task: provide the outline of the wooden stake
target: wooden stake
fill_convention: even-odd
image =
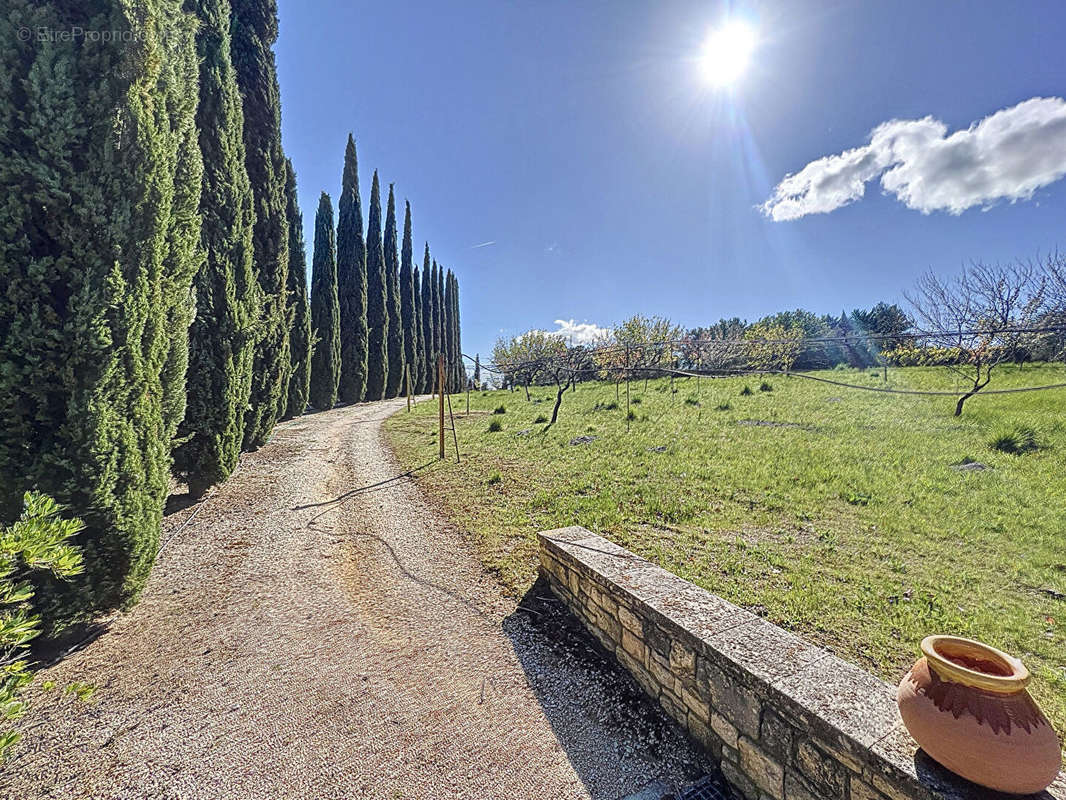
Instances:
[[[412,404],[412,392],[411,379],[410,366],[408,363],[405,367],[406,378],[407,398],[407,409],[410,413]]]
[[[630,349],[628,345],[626,347],[626,378],[627,400],[627,413],[626,417],[627,425],[627,433],[630,428],[630,373],[629,369],[630,363]]]
[[[439,460],[444,460],[445,456],[445,452],[444,433],[445,429],[444,422],[445,406],[444,389],[444,358],[442,353],[438,358],[437,380],[438,384],[439,406]]]

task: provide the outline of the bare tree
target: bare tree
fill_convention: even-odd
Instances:
[[[955,416],[961,415],[965,401],[988,386],[996,366],[1014,357],[1025,334],[1020,329],[1031,327],[1043,311],[1045,279],[1031,263],[1018,262],[1008,265],[986,265],[977,261],[952,278],[942,279],[930,271],[918,279],[914,291],[904,293],[914,312],[914,321],[925,344],[957,349],[958,361],[948,367],[971,385],[957,400]]]
[[[1039,266],[1045,285],[1045,303],[1048,314],[1058,317],[1066,316],[1066,256],[1056,252],[1044,259]]]

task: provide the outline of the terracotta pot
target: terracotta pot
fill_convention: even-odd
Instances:
[[[1060,769],[1061,753],[1058,738],[1044,714],[1025,690],[1031,676],[1020,660],[977,641],[949,636],[929,636],[920,643],[924,655],[901,681],[897,696],[900,713],[907,730],[928,755],[948,769],[977,784],[1008,793],[1023,794],[1039,792],[1051,784]]]

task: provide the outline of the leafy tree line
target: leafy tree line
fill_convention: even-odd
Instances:
[[[751,324],[736,318],[685,331],[665,318],[636,315],[624,321],[591,344],[568,348],[560,336],[536,330],[496,342],[493,355],[503,387],[555,383],[561,394],[579,380],[645,378],[681,371],[804,371],[846,367],[865,368],[877,365],[941,365],[963,380],[954,414],[961,415],[965,401],[990,385],[995,367],[1005,361],[1055,360],[1066,355],[1066,334],[1056,328],[1066,325],[1066,257],[1055,254],[1040,261],[990,265],[976,262],[948,279],[929,273],[918,280],[914,289],[905,293],[912,310],[909,315],[898,305],[881,302],[871,308],[824,316],[802,309],[771,314]]]
[[[10,0],[2,14],[14,28],[121,31],[104,41],[88,38],[15,41],[0,54],[0,139],[6,143],[0,178],[7,190],[0,204],[5,235],[0,245],[0,468],[0,526],[17,522],[26,496],[49,496],[77,516],[83,526],[74,541],[83,559],[81,570],[62,569],[70,581],[36,576],[33,607],[51,630],[136,601],[158,549],[159,527],[172,474],[187,482],[194,495],[229,477],[242,451],[262,446],[278,420],[305,411],[313,344],[295,174],[281,146],[280,99],[273,49],[278,30],[275,0],[98,0],[85,4]]]
[[[402,234],[398,232],[395,188],[390,183],[383,216],[379,173],[373,173],[365,231],[359,187],[357,149],[350,133],[346,144],[335,236],[333,209],[329,196],[323,193],[316,217],[311,294],[311,335],[317,346],[311,362],[310,405],[319,410],[331,409],[338,401],[344,404],[397,397],[406,394],[409,380],[412,394],[438,391],[437,358],[445,357],[445,390],[459,392],[467,382],[462,356],[458,280],[452,271],[438,267],[426,242],[421,270],[414,261],[411,205],[405,201]]]

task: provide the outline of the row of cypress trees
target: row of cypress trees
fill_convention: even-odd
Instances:
[[[278,419],[304,412],[308,402],[313,344],[295,174],[281,146],[280,98],[273,51],[277,27],[276,0],[93,0],[81,4],[9,0],[4,13],[13,29],[110,31],[109,38],[29,36],[0,51],[0,139],[6,146],[0,165],[0,218],[5,233],[0,243],[0,437],[0,522],[14,520],[26,489],[48,492],[87,524],[78,538],[87,571],[73,584],[43,586],[37,597],[52,627],[133,602],[144,583],[158,548],[159,527],[172,471],[198,492],[230,475],[242,450],[263,445]]]
[[[337,402],[350,403],[396,397],[405,394],[408,369],[413,393],[426,393],[437,390],[436,372],[437,356],[443,353],[446,364],[445,389],[455,392],[465,387],[466,374],[461,353],[458,280],[450,269],[446,272],[432,260],[427,242],[421,272],[413,262],[411,203],[405,203],[402,239],[398,249],[394,186],[390,184],[383,228],[380,184],[376,170],[373,175],[365,237],[358,179],[358,164],[354,138],[349,134],[346,146],[336,228],[331,197],[323,191],[316,216],[311,295],[312,336],[316,343],[311,369],[310,404],[317,409],[331,409]]]

